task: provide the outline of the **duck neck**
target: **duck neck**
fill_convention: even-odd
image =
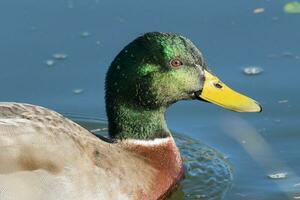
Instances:
[[[149,183],[151,188],[151,192],[138,199],[165,199],[175,188],[178,184],[178,182],[184,178],[184,170],[182,160],[178,149],[172,137],[166,137],[168,138],[157,139],[149,141],[144,141],[131,139],[123,140],[120,144],[122,147],[141,156],[146,163],[155,169],[153,180]]]
[[[118,139],[128,139],[151,140],[157,138],[164,138],[170,136],[170,133],[167,127],[165,119],[165,114],[166,108],[147,109],[139,108],[127,105],[121,104],[122,105],[108,106],[107,110],[109,125],[109,134],[111,138]]]

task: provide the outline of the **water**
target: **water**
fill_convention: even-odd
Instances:
[[[245,93],[262,103],[264,110],[261,114],[243,114],[233,113],[209,104],[198,102],[179,102],[169,109],[167,115],[168,124],[170,129],[216,149],[227,157],[233,168],[233,183],[232,188],[225,197],[226,200],[270,200],[296,199],[300,194],[300,165],[299,161],[300,119],[299,69],[300,63],[299,32],[300,15],[285,14],[282,9],[287,1],[264,0],[258,1],[236,1],[216,2],[208,0],[194,1],[142,1],[88,0],[84,1],[74,0],[26,0],[22,1],[12,0],[1,0],[0,5],[0,22],[1,26],[0,37],[0,89],[1,93],[0,101],[16,101],[42,105],[70,115],[74,118],[84,115],[87,122],[92,118],[105,119],[104,95],[104,79],[107,68],[114,57],[126,44],[142,33],[149,31],[158,31],[177,32],[190,38],[202,51],[211,69],[226,83],[237,90]],[[249,66],[259,66],[265,71],[255,76],[248,76],[243,73],[243,69]],[[65,60],[54,60],[55,64],[48,66],[46,62],[53,59],[53,55],[58,53],[68,55]],[[269,174],[286,173],[286,179],[270,179]],[[256,8],[264,8],[264,12],[253,14]],[[80,93],[73,93],[79,89]],[[179,191],[178,198],[182,196]]]

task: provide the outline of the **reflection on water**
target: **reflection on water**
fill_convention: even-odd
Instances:
[[[286,199],[299,199],[299,189],[295,188],[295,185],[299,184],[300,179],[296,172],[291,168],[282,160],[275,155],[271,147],[263,136],[259,134],[257,130],[246,121],[236,117],[232,117],[230,118],[224,119],[224,130],[235,140],[240,143],[247,153],[251,156],[253,160],[259,164],[262,169],[266,174],[265,179],[268,177],[271,179],[289,179],[287,180],[274,180],[280,191],[284,193]]]
[[[217,200],[222,198],[225,194],[227,190],[231,187],[232,181],[232,172],[231,167],[227,160],[224,157],[224,156],[212,148],[206,145],[184,135],[176,133],[173,134],[177,145],[181,152],[183,159],[186,171],[186,176],[183,182],[182,181],[182,186],[186,199],[190,199]]]

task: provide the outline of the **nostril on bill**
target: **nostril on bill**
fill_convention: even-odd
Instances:
[[[216,88],[221,89],[223,87],[221,83],[214,83],[214,85]]]

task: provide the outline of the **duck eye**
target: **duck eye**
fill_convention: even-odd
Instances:
[[[182,61],[178,59],[172,59],[170,62],[171,67],[176,68],[178,68],[183,65]]]
[[[219,83],[214,83],[214,85],[216,88],[221,89],[223,87],[221,83],[217,82]]]

